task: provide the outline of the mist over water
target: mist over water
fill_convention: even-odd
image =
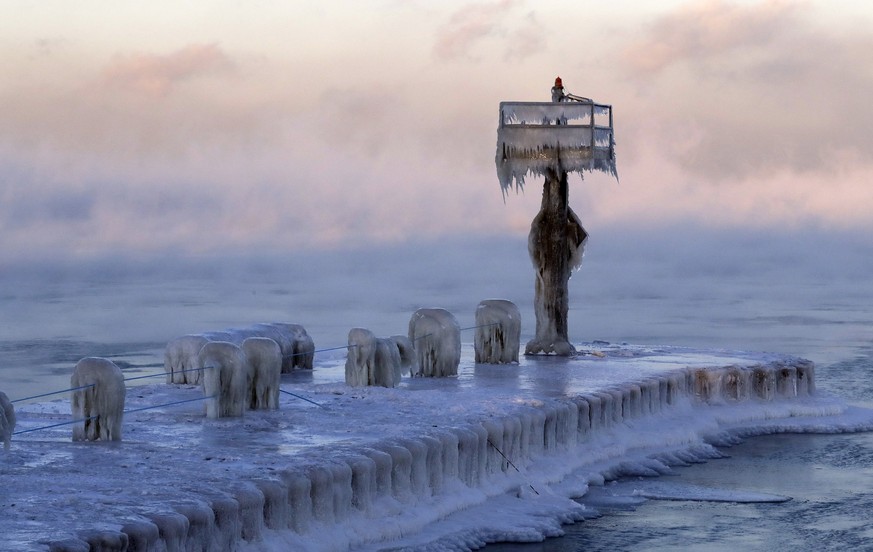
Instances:
[[[533,336],[533,273],[523,236],[460,238],[340,251],[306,251],[279,255],[253,252],[187,257],[171,254],[144,256],[121,254],[83,261],[17,261],[0,267],[0,362],[6,393],[19,396],[18,385],[42,389],[60,386],[78,358],[91,355],[114,356],[135,366],[159,364],[164,343],[176,336],[270,321],[303,323],[320,349],[344,345],[349,328],[365,326],[379,335],[405,334],[410,314],[421,306],[440,306],[454,313],[463,327],[472,325],[476,305],[484,298],[506,298],[518,303],[523,319],[522,340]],[[870,343],[872,322],[869,274],[873,273],[873,244],[838,233],[805,232],[780,235],[683,227],[669,227],[640,230],[592,229],[582,269],[570,279],[570,336],[575,342],[605,341],[780,352],[806,357],[820,364],[850,359],[857,348]]]

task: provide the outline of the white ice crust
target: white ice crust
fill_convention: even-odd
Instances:
[[[72,425],[73,441],[89,440],[120,441],[122,437],[122,429],[126,392],[123,374],[117,365],[108,359],[93,357],[87,357],[80,360],[74,368],[71,378],[72,397],[71,402],[71,411],[73,419],[82,421]]]
[[[499,183],[504,194],[513,188],[523,189],[527,174],[543,175],[549,170],[582,173],[586,171],[600,171],[617,177],[614,132],[612,125],[610,106],[583,102],[501,102],[500,107],[500,119],[495,160]]]
[[[411,317],[408,329],[408,338],[413,344],[417,355],[418,372],[413,375],[427,377],[447,377],[456,375],[461,355],[460,326],[454,316],[446,310],[441,308],[422,308],[415,311]]]
[[[70,443],[68,426],[21,434],[0,457],[5,502],[17,504],[0,518],[0,550],[45,550],[49,541],[59,550],[76,550],[97,543],[139,542],[142,549],[300,550],[329,551],[398,549],[421,550],[472,550],[494,540],[535,541],[561,533],[561,525],[592,514],[572,499],[616,476],[670,474],[675,465],[722,456],[715,446],[730,445],[745,436],[778,432],[836,432],[873,429],[873,412],[853,407],[815,391],[813,365],[805,360],[777,355],[608,345],[575,344],[584,354],[575,358],[521,358],[518,365],[475,364],[472,345],[464,345],[457,378],[405,378],[397,388],[349,387],[343,381],[345,353],[319,355],[317,370],[284,375],[282,386],[319,403],[321,407],[283,395],[281,410],[249,411],[243,419],[209,420],[198,402],[130,413],[124,417],[126,440],[112,448]],[[137,388],[128,398],[131,410],[202,396],[197,386],[156,384]],[[68,402],[61,400],[18,408],[18,428],[44,427],[68,419]],[[669,495],[668,490],[655,488],[650,494]]]
[[[475,330],[474,343],[476,362],[498,364],[518,363],[520,348],[521,316],[518,307],[510,301],[502,299],[487,299],[480,302],[475,313],[476,326]]]
[[[312,339],[302,325],[276,322],[255,324],[249,327],[237,328],[186,335],[170,340],[166,345],[164,357],[164,368],[167,383],[196,384],[201,383],[202,373],[197,367],[197,356],[203,346],[208,342],[216,341],[229,342],[240,347],[245,339],[253,337],[262,337],[271,339],[279,345],[282,356],[282,372],[287,373],[296,369],[312,369],[315,347]]]
[[[241,348],[249,366],[247,372],[250,378],[247,386],[248,408],[255,410],[262,409],[275,409],[279,407],[280,384],[282,365],[282,355],[280,346],[272,339],[263,337],[251,337],[244,340]]]
[[[252,381],[251,368],[243,352],[236,344],[223,341],[211,341],[204,345],[198,355],[198,367],[203,373],[202,380],[206,414],[207,418],[241,417],[249,404],[248,382]]]
[[[8,450],[10,448],[11,438],[15,428],[16,423],[16,419],[13,405],[5,393],[0,392],[0,438],[3,442],[4,448]]]

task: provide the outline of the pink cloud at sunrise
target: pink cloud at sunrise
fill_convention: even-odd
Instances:
[[[572,182],[571,204],[588,226],[665,224],[696,220],[700,225],[778,227],[813,225],[865,233],[870,231],[873,111],[867,104],[873,84],[865,59],[873,44],[873,10],[862,3],[709,0],[659,3],[635,11],[626,6],[511,0],[435,2],[387,0],[349,4],[329,1],[298,8],[261,4],[156,2],[144,7],[118,7],[94,1],[67,4],[14,2],[0,26],[0,102],[0,252],[7,256],[36,251],[86,255],[106,250],[206,252],[219,249],[329,247],[443,236],[525,234],[539,203],[539,182],[531,178],[524,194],[502,200],[494,168],[497,109],[500,100],[547,100],[554,76],[561,75],[568,90],[615,106],[619,182],[598,173]]]

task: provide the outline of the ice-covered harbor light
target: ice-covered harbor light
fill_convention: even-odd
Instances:
[[[525,346],[525,354],[552,353],[565,356],[574,354],[575,350],[568,338],[567,318],[568,306],[568,281],[573,270],[579,267],[588,235],[575,213],[568,207],[568,172],[601,171],[616,176],[615,152],[612,107],[575,95],[565,93],[559,76],[552,87],[552,102],[500,102],[500,108],[496,159],[496,168],[504,198],[509,189],[522,190],[528,173],[545,177],[541,208],[531,225],[528,248],[536,273],[535,296],[536,336]]]

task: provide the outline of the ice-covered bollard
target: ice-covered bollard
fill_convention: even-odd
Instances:
[[[797,396],[797,370],[792,366],[783,366],[777,367],[775,371],[776,389],[777,395],[783,398],[793,398]]]
[[[520,344],[521,318],[519,310],[515,304],[510,301],[501,299],[482,300],[477,307],[475,314],[476,328],[474,340],[475,352],[475,362],[480,363],[501,364],[518,363]]]
[[[111,360],[95,357],[85,357],[77,363],[71,377],[71,387],[75,389],[72,393],[71,407],[73,419],[82,420],[74,425],[72,439],[76,441],[91,440],[103,440],[120,441],[122,437],[122,424],[126,392],[123,373]]]
[[[369,385],[393,388],[400,382],[401,376],[401,357],[396,343],[390,338],[377,338],[374,359],[373,369],[369,379]]]
[[[5,393],[0,392],[0,438],[3,442],[4,449],[9,450],[11,439],[16,423],[16,419],[13,405]]]
[[[198,367],[203,370],[204,395],[206,399],[206,415],[210,418],[233,417],[242,416],[246,406],[248,379],[248,363],[244,354],[240,348],[231,342],[210,342],[203,346],[198,356]]]
[[[775,375],[772,370],[765,366],[755,366],[752,370],[752,379],[753,393],[755,397],[762,400],[769,401],[773,399],[775,391],[776,381]]]
[[[814,363],[807,360],[800,360],[795,366],[797,373],[797,379],[798,395],[803,396],[815,394],[814,370]]]
[[[400,381],[404,364],[408,365],[411,361],[403,362],[401,354],[401,349],[408,357],[411,347],[408,339],[402,336],[400,340],[393,338],[376,338],[371,331],[361,328],[354,328],[349,332],[348,343],[348,353],[345,368],[345,379],[347,384],[354,387],[369,386],[395,387]]]
[[[298,324],[278,323],[273,323],[268,325],[277,328],[285,334],[290,345],[290,349],[287,353],[283,351],[284,358],[283,365],[283,373],[287,373],[295,369],[306,369],[311,370],[313,366],[315,347],[313,340],[303,326]]]
[[[454,316],[445,309],[437,308],[423,308],[415,311],[410,319],[408,337],[413,342],[418,358],[419,371],[417,375],[428,377],[444,377],[457,375],[461,354],[460,327]]]
[[[354,328],[349,331],[348,338],[348,352],[345,367],[345,380],[347,385],[355,387],[367,386],[375,363],[376,343],[376,337],[371,331],[363,328]]]
[[[418,371],[418,360],[413,342],[407,336],[399,335],[395,335],[390,338],[394,343],[398,350],[400,356],[401,368],[402,374],[416,374]]]
[[[248,408],[253,409],[277,409],[279,405],[280,384],[282,365],[282,354],[279,346],[273,339],[262,337],[251,337],[244,340],[242,344],[242,350],[249,365],[247,373],[251,379],[248,383]]]
[[[200,384],[202,377],[202,371],[197,370],[197,356],[200,350],[209,340],[201,335],[185,335],[169,341],[165,349],[164,362],[164,368],[166,375],[166,383],[189,384]]]
[[[212,331],[199,334],[192,334],[173,339],[166,345],[164,366],[167,383],[180,383],[195,384],[202,383],[202,371],[198,369],[198,353],[207,342],[229,342],[241,347],[245,339],[256,337],[270,338],[280,346],[282,361],[282,373],[290,372],[296,368],[312,370],[315,347],[314,342],[303,326],[297,324],[279,323],[262,323],[243,328],[232,328],[220,331]]]

